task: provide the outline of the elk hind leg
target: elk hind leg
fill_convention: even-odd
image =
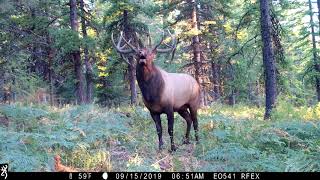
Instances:
[[[187,109],[180,109],[178,112],[180,116],[181,116],[186,120],[187,124],[187,126],[185,138],[183,142],[183,144],[190,144],[189,138],[190,132],[192,121],[191,116]]]
[[[197,112],[197,108],[191,107],[188,109],[190,110],[191,118],[192,120],[195,133],[195,138],[197,142],[199,142],[198,129],[198,125]]]

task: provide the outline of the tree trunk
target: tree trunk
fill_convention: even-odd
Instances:
[[[216,63],[218,62],[211,61],[212,75],[212,80],[214,96],[214,100],[216,101],[220,99],[220,87],[219,89],[220,83],[220,66]]]
[[[75,82],[76,90],[77,102],[78,104],[82,104],[85,102],[84,93],[84,78],[82,72],[82,65],[81,61],[80,48],[71,53],[72,57],[73,57],[74,67],[76,79],[76,84]],[[77,6],[77,0],[71,0],[69,1],[70,7],[70,19],[71,29],[77,33],[78,33],[78,27]]]
[[[54,99],[53,95],[54,97],[53,86],[54,86],[53,83],[53,69],[52,65],[53,59],[53,51],[50,45],[51,45],[51,41],[52,43],[50,36],[49,38],[49,34],[47,34],[47,40],[48,46],[47,50],[48,58],[48,75],[49,87],[50,101],[50,105],[53,106],[54,106]]]
[[[135,72],[136,72],[134,63],[135,63],[134,59],[131,55],[129,58],[128,56],[128,61],[129,61],[131,65],[128,65],[129,81],[130,85],[131,99],[131,103],[132,105],[137,103],[137,97],[136,82],[135,84],[136,80],[136,77]]]
[[[201,104],[204,105],[204,96],[201,79],[201,58],[200,41],[199,36],[197,33],[196,35],[192,37],[193,56],[193,62],[195,69],[195,78],[200,85],[201,89],[200,97],[201,101]],[[195,0],[189,0],[189,3],[192,8],[191,18],[192,28],[194,32],[198,32],[199,30],[198,26],[197,11],[197,5]]]
[[[84,61],[86,69],[86,103],[90,103],[89,104],[93,102],[93,72],[92,65],[89,59],[89,51],[86,45],[85,44],[84,51]],[[81,26],[82,30],[83,38],[87,38],[87,26],[85,17],[84,2],[83,0],[80,0],[80,7],[82,12],[81,21]]]
[[[30,68],[31,72],[37,73],[39,75],[41,74],[38,72],[38,68],[36,67],[40,64],[37,62],[39,58],[38,58],[37,54],[38,50],[38,43],[33,42],[31,48],[32,48],[31,53],[32,51],[31,57]],[[30,13],[31,19],[35,19],[36,18],[36,14],[35,9],[31,8],[33,9],[30,9]],[[31,33],[32,32],[34,31],[36,27],[35,28],[35,24],[32,24],[31,28],[30,29]]]
[[[193,54],[193,59],[195,67],[195,76],[196,80],[200,83],[200,78],[201,64],[201,56],[199,36],[197,35],[196,35],[192,38]],[[196,33],[198,30],[197,13],[197,8],[196,3],[192,0],[191,1],[189,0],[189,1],[193,8],[192,13],[192,28]]]
[[[234,84],[235,83],[232,83],[230,86],[231,89],[230,89],[228,97],[228,104],[232,106],[235,105],[236,101],[236,88]],[[233,82],[235,81],[235,71],[233,66],[230,62],[228,70],[229,69],[227,77],[227,79],[229,82]]]
[[[137,97],[136,84],[135,65],[133,56],[129,56],[128,59],[128,60],[131,65],[128,65],[129,81],[131,96],[131,103],[132,105],[137,103]],[[123,12],[123,19],[124,31],[124,35],[126,39],[136,39],[132,36],[134,36],[130,26],[128,22],[128,12],[129,11],[125,10]]]
[[[317,0],[317,5],[318,13],[318,17],[319,29],[318,27],[319,33],[319,37],[320,35],[320,0]]]
[[[260,0],[260,10],[261,16],[260,20],[261,24],[261,33],[263,44],[263,62],[265,74],[265,93],[266,97],[265,108],[265,114],[264,118],[269,119],[271,115],[272,108],[275,106],[276,98],[276,69],[275,64],[274,53],[272,48],[271,33],[271,20],[270,13],[269,0]]]
[[[47,67],[47,80],[49,83],[49,100],[50,106],[54,106],[54,91],[53,74],[53,67],[54,53],[55,53],[53,48],[52,47],[52,39],[50,36],[50,34],[48,30],[46,33],[47,48],[46,46],[47,58],[48,58]],[[45,16],[49,17],[48,8],[48,6],[45,6]]]
[[[230,94],[228,98],[228,103],[230,106],[234,106],[236,102],[236,96],[235,91],[236,90],[232,89]]]
[[[309,4],[310,18],[311,30],[312,42],[313,50],[312,48],[313,55],[314,67],[317,73],[320,73],[320,65],[318,61],[317,50],[317,45],[316,47],[317,41],[316,43],[315,33],[313,17],[312,4],[311,0],[309,0],[308,3]],[[316,75],[315,79],[316,81],[316,85],[317,99],[319,103],[320,101],[320,79],[319,75]],[[319,10],[320,3],[319,0],[317,0],[318,10]],[[318,14],[319,22],[319,26],[320,24],[320,14]],[[320,34],[320,29],[319,32]]]

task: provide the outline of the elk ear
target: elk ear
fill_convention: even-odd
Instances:
[[[151,52],[154,56],[155,55],[157,54],[157,49],[155,48],[153,48]]]
[[[151,54],[150,54],[152,58],[151,58],[153,62],[156,56],[157,52],[156,48],[155,50],[154,48],[151,52]]]

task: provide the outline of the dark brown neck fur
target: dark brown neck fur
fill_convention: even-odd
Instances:
[[[160,70],[152,63],[147,65],[142,65],[138,63],[136,69],[136,73],[138,84],[142,93],[144,100],[150,103],[160,103],[161,97],[164,87],[164,81],[161,74]]]

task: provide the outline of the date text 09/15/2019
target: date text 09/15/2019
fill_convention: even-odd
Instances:
[[[249,180],[260,179],[260,173],[233,173],[219,172],[221,173],[215,172],[211,173],[191,172],[186,172],[182,173],[178,172],[167,173],[161,174],[163,173],[139,173],[128,172],[124,173],[116,173],[115,175],[115,179],[119,180],[136,179],[141,179],[146,180],[153,179],[157,179],[159,180],[164,178],[167,179],[167,178],[175,180],[200,180],[210,178],[208,179],[219,180],[234,180],[238,179],[245,180]]]

